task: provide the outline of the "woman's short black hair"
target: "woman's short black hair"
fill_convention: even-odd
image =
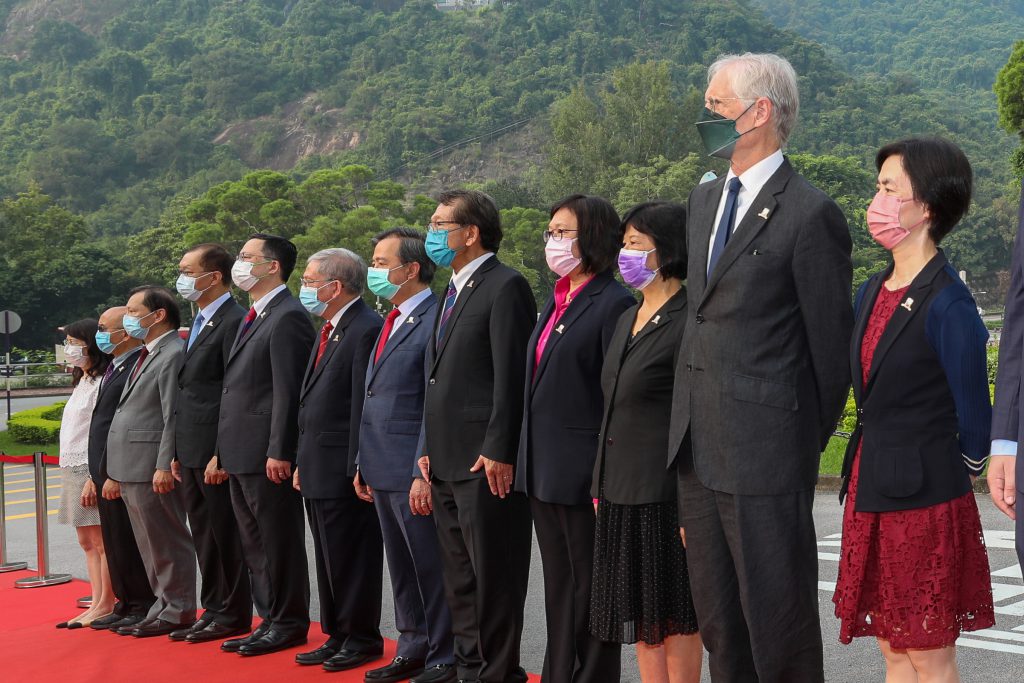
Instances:
[[[970,163],[963,151],[954,143],[939,137],[915,137],[898,141],[882,147],[876,155],[876,166],[880,170],[884,162],[891,156],[897,155],[901,157],[902,167],[910,180],[914,198],[923,203],[928,209],[930,217],[929,235],[937,245],[948,234],[968,211],[971,199],[973,174]]]
[[[686,208],[682,204],[664,201],[652,201],[638,204],[627,211],[622,220],[622,232],[631,226],[641,233],[649,236],[653,240],[660,269],[659,274],[665,278],[675,277],[685,281],[686,277],[688,255],[685,232],[686,218]]]
[[[86,372],[76,366],[73,370],[72,375],[73,385],[77,385],[80,380],[87,372],[89,376],[94,378],[103,376],[112,358],[101,351],[95,342],[95,336],[98,329],[98,320],[89,318],[76,321],[63,327],[62,330],[66,337],[72,337],[86,342],[86,353],[90,360],[90,366]]]
[[[583,272],[594,274],[606,272],[615,265],[618,252],[621,247],[624,230],[617,213],[612,204],[602,197],[578,194],[574,194],[563,199],[553,205],[550,210],[551,218],[558,211],[564,208],[572,212],[576,219],[578,232],[576,234]]]

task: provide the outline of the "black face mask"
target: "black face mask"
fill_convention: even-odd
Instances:
[[[756,100],[735,119],[730,119],[704,108],[700,118],[696,123],[697,129],[708,155],[727,160],[731,159],[737,140],[743,135],[755,129],[756,127],[740,133],[736,130],[736,122],[756,104]]]

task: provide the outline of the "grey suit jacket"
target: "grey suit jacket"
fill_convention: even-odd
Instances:
[[[1024,404],[1021,400],[1022,386],[1022,365],[1024,361],[1024,188],[1022,188],[1018,230],[1012,255],[1011,278],[1006,300],[1003,329],[1001,334],[991,434],[992,440],[1008,440],[1018,442],[1018,456],[1024,456]],[[1024,469],[1017,460],[1016,477],[1018,491],[1024,492]]]
[[[669,443],[669,465],[683,452],[678,469],[682,473],[693,467],[701,483],[712,490],[741,495],[774,495],[812,488],[816,481],[820,454],[836,424],[850,384],[848,349],[852,327],[850,237],[846,219],[833,201],[794,172],[787,159],[756,196],[709,277],[706,268],[710,236],[725,179],[700,185],[691,192],[687,217],[688,261],[688,321],[676,370]]]
[[[169,470],[174,454],[176,418],[175,411],[178,389],[178,374],[184,359],[184,343],[174,331],[161,339],[144,360],[138,372],[126,382],[109,430],[107,444],[107,470],[110,478],[119,482],[149,482],[157,470]],[[125,370],[132,374],[134,366]]]

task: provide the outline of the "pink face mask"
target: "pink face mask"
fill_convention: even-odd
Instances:
[[[903,203],[913,203],[915,200],[904,200],[895,196],[887,195],[883,191],[879,191],[873,199],[868,208],[866,216],[870,234],[880,245],[889,250],[894,248],[910,235],[911,231],[923,223],[925,219],[908,228],[903,227],[900,220],[900,211]]]
[[[551,239],[545,244],[545,255],[547,264],[552,271],[560,277],[564,277],[574,270],[580,263],[580,259],[575,257],[572,253],[572,246],[576,241],[576,239],[564,239],[559,240]]]

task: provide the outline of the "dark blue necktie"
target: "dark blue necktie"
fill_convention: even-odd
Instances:
[[[453,281],[448,286],[438,327],[437,336],[437,341],[440,342],[443,338],[446,326],[450,318],[458,293]]]
[[[204,315],[200,312],[195,317],[187,344],[187,350],[190,350],[201,330],[204,322]]]
[[[738,177],[734,177],[728,181],[728,188],[725,206],[715,236],[708,265],[707,273],[709,277],[726,246],[733,230],[735,222],[738,193],[742,186]]]

